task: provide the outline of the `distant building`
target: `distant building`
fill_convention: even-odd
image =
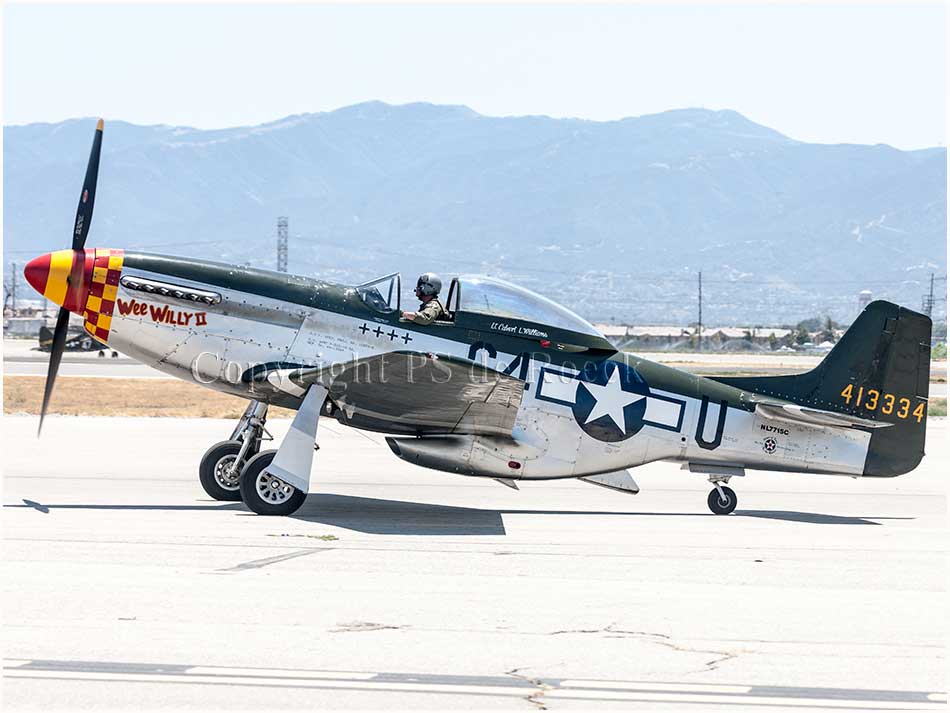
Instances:
[[[868,305],[872,300],[872,292],[869,290],[862,290],[858,296],[858,305],[859,311],[863,311]]]
[[[598,324],[594,326],[607,338],[617,338],[626,337],[628,333],[628,327],[625,325],[603,324]]]
[[[41,317],[5,317],[3,323],[3,335],[6,337],[14,337],[21,338],[32,337],[34,338],[38,336],[40,327],[46,324],[46,320]]]
[[[640,326],[597,324],[595,325],[615,346],[628,349],[662,350],[695,347],[696,330],[694,326]],[[774,348],[776,342],[791,337],[791,330],[782,328],[742,327],[704,327],[703,332],[703,343],[710,349],[717,350],[730,342],[742,341],[765,348]]]

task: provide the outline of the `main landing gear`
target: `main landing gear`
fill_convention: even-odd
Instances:
[[[245,411],[229,439],[215,444],[206,451],[199,464],[199,480],[206,493],[214,499],[224,501],[241,501],[240,476],[245,465],[258,454],[263,440],[273,440],[265,427],[268,404],[252,401]]]
[[[714,514],[721,515],[727,515],[731,513],[735,510],[737,503],[737,496],[735,492],[725,484],[728,483],[730,476],[713,476],[711,475],[709,479],[714,486],[708,495],[707,502],[710,509]]]
[[[229,440],[214,445],[204,454],[199,469],[200,481],[206,492],[217,500],[233,501],[242,500],[249,509],[260,515],[290,515],[302,505],[309,490],[313,453],[317,449],[316,438],[319,417],[327,398],[327,388],[315,383],[309,387],[299,407],[293,421],[278,450],[259,451],[263,439],[273,440],[265,427],[267,404],[253,401],[247,408]]]

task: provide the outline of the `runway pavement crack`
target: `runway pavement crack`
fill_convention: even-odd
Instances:
[[[526,682],[530,684],[536,688],[535,692],[523,697],[535,710],[548,710],[543,698],[547,691],[557,688],[538,679],[520,673],[525,667],[518,667],[505,672],[504,674]]]
[[[555,630],[550,632],[546,635],[579,634],[604,634],[619,635],[621,638],[627,636],[640,638],[659,639],[669,639],[669,635],[653,632],[619,629],[613,624],[595,629],[583,629]]]
[[[721,664],[738,657],[740,652],[697,648],[678,644],[672,641],[666,641],[658,640],[654,642],[676,651],[688,653],[696,653],[715,654],[716,658],[710,660],[704,663],[702,669],[685,672],[688,673],[706,673],[717,670]]]
[[[740,654],[731,652],[722,652],[725,654],[704,664],[705,668],[703,672],[713,671],[717,669],[720,664],[737,657]]]
[[[689,673],[705,673],[717,670],[720,665],[739,656],[740,652],[712,649],[698,648],[677,644],[670,635],[654,632],[618,629],[614,623],[598,629],[587,629],[557,630],[548,632],[548,635],[577,634],[608,634],[610,638],[634,638],[643,639],[678,652],[714,654],[716,657],[704,663],[703,668]]]
[[[678,652],[691,653],[714,654],[716,657],[704,663],[702,669],[686,672],[689,673],[706,673],[717,670],[720,665],[739,656],[739,652],[711,649],[697,648],[676,643],[667,635],[643,633],[656,644]]]
[[[401,630],[409,627],[402,625],[392,625],[370,622],[355,621],[338,624],[336,628],[329,630],[334,633],[349,632],[360,632],[390,630]]]
[[[561,630],[557,630],[549,632],[548,635],[555,636],[553,635],[572,634],[591,634],[602,633],[606,631],[606,629],[602,628],[600,629],[581,629]]]

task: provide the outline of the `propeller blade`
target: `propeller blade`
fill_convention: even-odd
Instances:
[[[47,410],[66,343],[70,312],[64,308],[60,308],[58,315],[53,337],[47,376],[41,409],[38,437],[41,433],[42,427]]]
[[[73,259],[73,268],[76,269],[77,261],[81,268],[82,253],[89,231],[94,207],[104,123],[100,117],[97,124],[83,185],[77,209],[72,241]],[[66,343],[70,313],[64,306],[59,311],[51,345],[50,357],[39,422],[38,437],[41,433],[43,424],[50,400]],[[79,288],[72,284],[73,272],[66,280],[74,290]]]
[[[76,213],[76,219],[74,227],[72,246],[73,250],[80,250],[84,248],[92,217],[95,197],[104,124],[101,117],[98,121],[85,176],[83,187]]]

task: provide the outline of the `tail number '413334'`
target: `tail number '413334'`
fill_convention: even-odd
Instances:
[[[901,397],[874,389],[867,389],[859,386],[856,392],[852,383],[843,389],[840,395],[850,407],[853,403],[854,408],[862,408],[868,411],[878,411],[883,415],[895,414],[899,419],[906,419],[913,416],[919,424],[925,416],[926,403],[921,400],[911,412],[912,399]]]

